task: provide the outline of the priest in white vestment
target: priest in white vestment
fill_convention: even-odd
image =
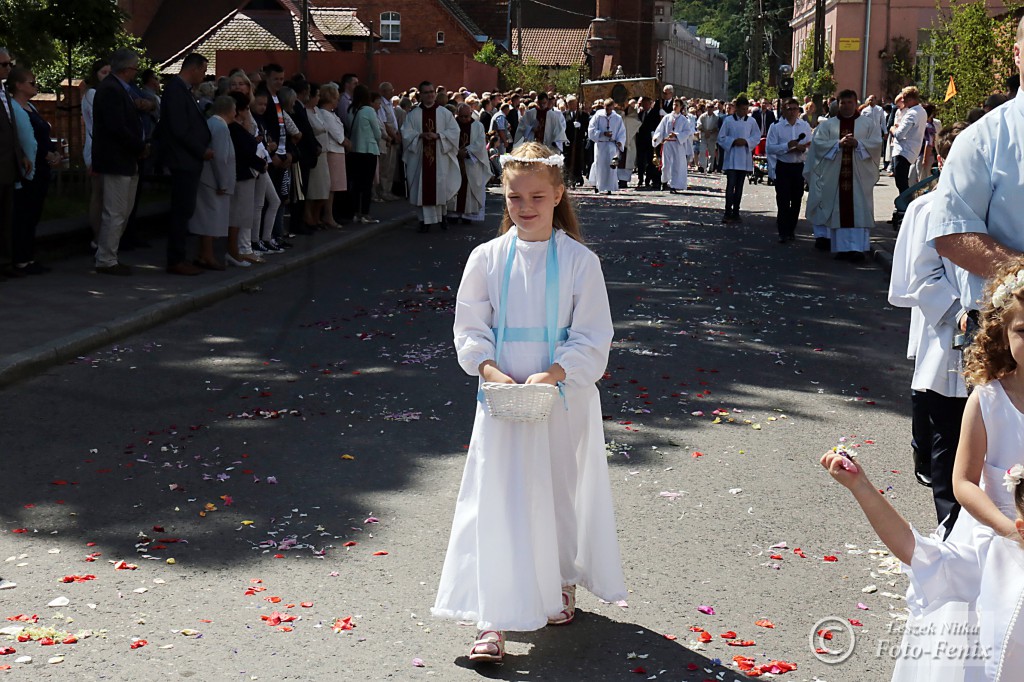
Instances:
[[[611,192],[618,188],[617,168],[619,155],[625,147],[626,141],[625,125],[621,117],[615,110],[615,102],[611,99],[605,99],[604,108],[596,112],[591,118],[588,130],[588,137],[594,144],[594,159],[588,179],[597,192]]]
[[[858,101],[856,93],[850,90],[840,92],[838,115],[819,123],[814,133],[805,168],[809,189],[807,208],[807,217],[815,227],[815,237],[819,235],[822,226],[828,229],[831,250],[839,260],[862,261],[870,247],[870,230],[874,225],[873,189],[879,175],[879,159],[882,148],[881,132],[873,120],[858,115]]]
[[[688,165],[692,150],[692,137],[695,132],[693,121],[683,110],[683,99],[674,99],[673,112],[663,117],[653,136],[653,143],[655,147],[662,145],[662,182],[668,185],[672,194],[687,190],[688,184]]]
[[[561,153],[568,140],[566,133],[566,122],[565,115],[555,107],[550,107],[551,101],[547,94],[542,92],[538,94],[536,108],[528,109],[521,118],[516,133],[516,146],[524,142],[537,141]]]
[[[461,175],[456,155],[459,148],[460,129],[450,110],[436,104],[436,90],[430,82],[423,82],[419,87],[420,105],[409,112],[402,127],[405,169],[410,202],[416,206],[420,222],[419,232],[427,232],[432,224],[445,228],[444,218],[448,201],[457,193],[461,184]]]
[[[469,104],[461,104],[456,119],[460,131],[459,148],[456,155],[460,170],[461,185],[457,193],[448,203],[449,215],[466,223],[484,220],[485,214],[486,186],[491,176],[491,172],[483,124],[473,118],[473,110]]]

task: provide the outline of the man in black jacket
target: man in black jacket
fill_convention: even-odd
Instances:
[[[568,141],[563,151],[565,156],[565,174],[571,187],[583,185],[585,158],[585,149],[588,138],[588,130],[590,118],[588,114],[580,108],[577,98],[570,94],[566,99],[566,110],[564,114],[566,121],[566,134]]]
[[[131,275],[131,267],[118,263],[118,246],[134,203],[139,176],[139,161],[147,156],[149,152],[138,111],[130,94],[130,84],[138,71],[139,55],[130,49],[118,49],[111,57],[111,73],[97,87],[94,104],[93,149],[93,170],[102,176],[103,190],[103,210],[95,257],[95,269],[100,274]]]
[[[648,97],[642,97],[640,103],[639,116],[641,123],[635,137],[637,153],[636,159],[638,180],[637,189],[645,188],[661,190],[661,173],[654,163],[653,158],[654,150],[652,138],[660,123],[663,114],[659,105]]]
[[[167,273],[181,275],[199,275],[203,270],[187,261],[188,224],[195,210],[200,177],[204,161],[214,158],[210,148],[211,136],[207,123],[192,94],[192,89],[201,83],[205,77],[208,60],[200,54],[192,53],[184,59],[179,74],[167,82],[161,104],[161,118],[156,134],[163,163],[168,168],[171,178],[171,205],[167,252]]]

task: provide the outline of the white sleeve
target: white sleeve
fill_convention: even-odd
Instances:
[[[578,262],[577,271],[573,273],[572,313],[567,342],[555,350],[554,361],[565,370],[567,384],[571,386],[592,385],[602,378],[606,369],[614,331],[606,287],[599,259],[594,253],[588,252]]]
[[[910,566],[903,565],[904,572],[909,575],[912,595],[908,595],[908,605],[915,616],[930,605],[950,601],[974,602],[980,593],[984,560],[995,533],[990,527],[978,525],[968,543],[947,542],[936,536],[924,537],[914,528],[915,546]]]
[[[459,363],[465,372],[472,376],[479,376],[479,365],[487,360],[494,360],[495,341],[492,329],[494,311],[488,290],[487,253],[482,245],[472,252],[467,262],[456,298],[454,333],[454,343]]]
[[[991,171],[994,166],[990,150],[976,136],[977,130],[971,127],[958,137],[946,160],[936,189],[932,217],[928,224],[927,238],[930,244],[940,236],[964,233],[988,234],[987,219],[993,196],[993,179]]]

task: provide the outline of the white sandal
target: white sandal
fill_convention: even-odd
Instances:
[[[479,632],[469,655],[470,662],[498,663],[503,660],[505,643],[504,633],[500,631],[489,630]]]
[[[574,620],[575,614],[575,597],[576,585],[564,586],[561,593],[563,608],[558,616],[554,617],[548,619],[548,625],[556,626],[569,624]]]

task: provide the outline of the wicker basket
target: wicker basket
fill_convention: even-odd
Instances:
[[[481,388],[490,414],[497,419],[520,422],[543,422],[548,420],[558,389],[548,384],[509,384],[485,382]]]

